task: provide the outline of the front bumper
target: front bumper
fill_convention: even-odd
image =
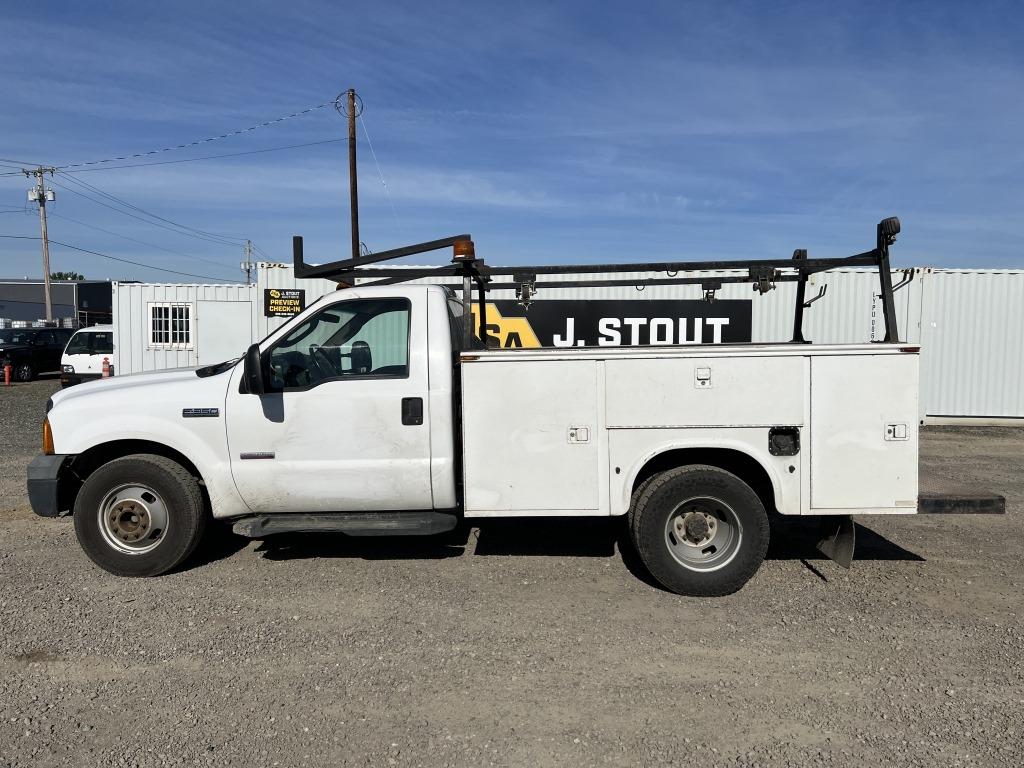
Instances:
[[[29,465],[27,475],[27,489],[32,510],[38,515],[46,517],[55,517],[61,514],[59,499],[59,489],[62,471],[72,455],[40,455],[35,457]]]

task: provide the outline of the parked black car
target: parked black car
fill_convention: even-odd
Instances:
[[[0,329],[0,366],[11,364],[13,379],[24,382],[31,381],[40,372],[60,372],[62,353],[72,333],[72,330],[57,328],[14,328],[12,329]]]

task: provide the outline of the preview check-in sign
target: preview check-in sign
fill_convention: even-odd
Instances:
[[[303,311],[305,307],[305,289],[264,289],[264,313],[266,317],[291,317]]]
[[[752,305],[751,300],[623,300],[540,300],[532,302],[527,309],[514,300],[490,302],[487,306],[487,332],[492,337],[497,338],[502,348],[533,347],[636,346],[680,344],[715,344],[749,342],[752,338]],[[474,327],[479,337],[479,312],[474,304]]]

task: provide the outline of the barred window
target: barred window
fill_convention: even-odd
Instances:
[[[193,345],[192,336],[192,321],[191,304],[183,303],[150,303],[149,308],[150,330],[150,346],[155,348],[178,349],[191,349]]]

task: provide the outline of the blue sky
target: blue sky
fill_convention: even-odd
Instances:
[[[325,102],[352,85],[365,101],[364,119],[391,196],[390,203],[360,131],[361,237],[373,251],[462,232],[473,233],[479,254],[492,263],[578,262],[784,256],[803,246],[813,255],[844,255],[871,247],[877,220],[899,214],[905,231],[894,251],[897,264],[957,267],[1024,267],[1024,11],[1017,3],[660,3],[425,3],[207,2],[3,4],[4,47],[0,48],[0,172],[17,171],[17,161],[63,165],[155,149],[229,131]],[[275,259],[289,260],[291,234],[305,235],[308,260],[342,258],[348,247],[346,146],[344,142],[216,160],[58,175],[49,233],[53,239],[134,261],[214,277],[239,279],[240,238],[250,238]],[[178,159],[343,138],[345,121],[327,108],[237,137],[140,161]],[[191,280],[53,247],[53,269],[75,269],[97,279]],[[26,179],[0,175],[0,235],[38,236],[38,216],[25,202]],[[98,197],[75,178],[178,224],[229,236],[229,243],[193,238],[111,210],[65,188]],[[38,241],[0,239],[1,276],[33,276],[40,270]]]

